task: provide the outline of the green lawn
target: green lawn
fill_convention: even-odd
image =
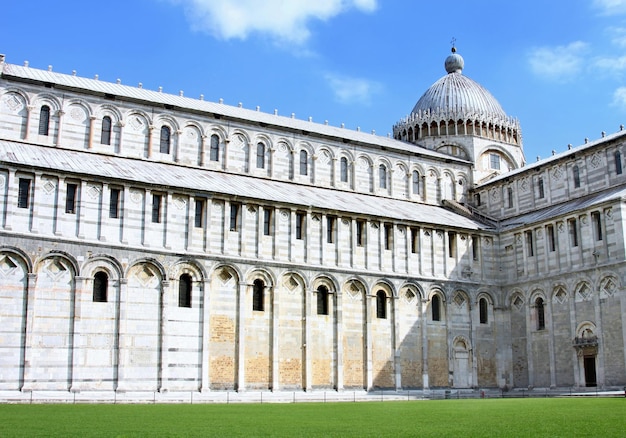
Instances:
[[[275,436],[335,436],[339,437],[352,436],[454,436],[458,437],[477,436],[541,436],[560,437],[583,436],[626,436],[626,398],[586,398],[582,399],[499,399],[387,402],[273,404],[123,405],[0,405],[0,437],[138,437]]]

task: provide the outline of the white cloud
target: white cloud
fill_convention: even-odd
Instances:
[[[616,57],[607,57],[599,58],[594,61],[593,66],[602,72],[611,75],[620,75],[626,71],[626,55],[622,56]]]
[[[611,42],[616,46],[622,48],[626,48],[626,28],[622,27],[609,27],[607,30],[611,38]]]
[[[251,34],[256,33],[268,35],[273,39],[284,43],[303,44],[310,36],[309,22],[315,20],[326,21],[350,9],[354,9],[364,12],[373,12],[377,7],[377,0],[221,0],[171,0],[176,3],[183,4],[194,29],[207,32],[219,38],[226,39],[245,39]]]
[[[588,44],[581,41],[575,41],[566,46],[541,47],[532,49],[528,57],[528,61],[532,71],[537,75],[551,80],[564,81],[570,79],[578,74],[584,66],[584,56],[588,50]]]
[[[626,109],[626,87],[618,87],[613,94],[613,104],[622,108],[622,109]]]
[[[606,15],[617,15],[626,14],[626,0],[593,0],[593,6],[601,11],[601,14]]]
[[[381,85],[377,82],[361,78],[356,78],[328,73],[325,77],[335,95],[337,101],[344,104],[362,104],[368,106],[371,102],[372,96],[380,91]]]

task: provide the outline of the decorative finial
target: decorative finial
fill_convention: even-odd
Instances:
[[[452,37],[451,44],[452,45],[451,52],[454,53],[456,52],[456,46],[455,48],[456,38],[454,37]]]

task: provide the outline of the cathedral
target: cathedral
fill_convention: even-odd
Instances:
[[[626,218],[625,130],[606,135],[531,164],[525,163],[520,122],[508,115],[490,92],[463,74],[464,61],[454,48],[445,61],[445,74],[423,93],[408,116],[399,119],[389,137],[286,116],[135,87],[10,63],[0,54],[0,391],[115,392],[133,391],[281,391],[467,388],[608,388],[626,385]]]

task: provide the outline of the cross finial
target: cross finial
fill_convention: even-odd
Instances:
[[[451,43],[452,47],[452,51],[453,53],[456,52],[455,44],[456,42],[456,38],[454,37],[452,37],[452,39],[450,43]]]

